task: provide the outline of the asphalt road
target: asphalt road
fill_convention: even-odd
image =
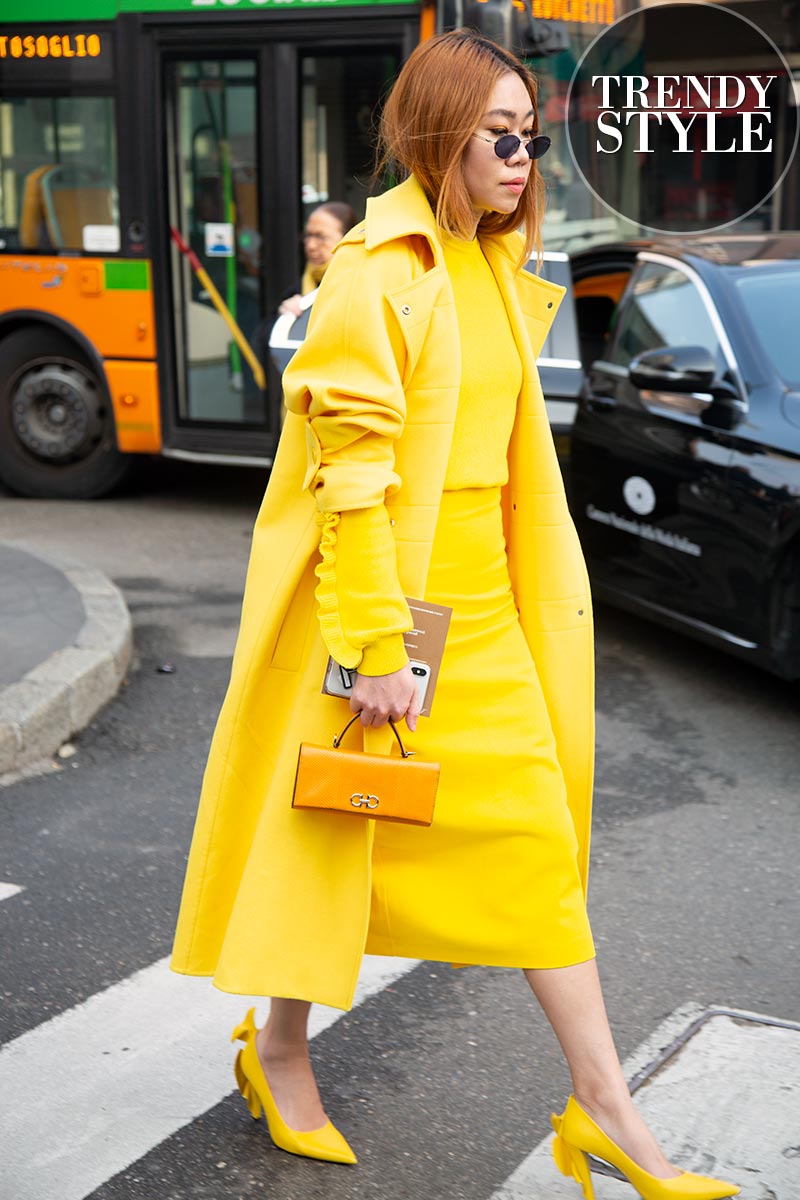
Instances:
[[[0,538],[18,537],[104,570],[124,592],[135,623],[136,660],[125,688],[77,741],[77,753],[57,770],[0,790],[0,877],[25,889],[0,904],[2,955],[0,1039],[4,1044],[47,1023],[168,955],[204,757],[227,679],[252,525],[264,483],[258,472],[157,462],[121,497],[90,503],[39,502],[0,496]],[[721,654],[605,608],[598,613],[598,768],[590,905],[611,1018],[622,1054],[630,1052],[672,1011],[688,1002],[724,1005],[799,1021],[797,843],[800,691]],[[360,1152],[359,1169],[330,1168],[280,1155],[231,1095],[92,1191],[93,1200],[271,1197],[277,1200],[356,1197],[487,1200],[547,1131],[549,1111],[561,1107],[569,1085],[555,1042],[517,972],[420,964],[319,1035],[314,1044],[319,1079],[330,1113]]]

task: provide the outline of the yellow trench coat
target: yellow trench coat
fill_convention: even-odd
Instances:
[[[368,204],[366,220],[341,242],[317,300],[306,346],[295,357],[285,380],[289,413],[254,532],[240,627],[229,686],[211,746],[189,859],[172,960],[177,972],[213,976],[216,986],[236,993],[298,997],[345,1009],[351,1007],[362,956],[369,951],[372,821],[291,810],[290,800],[300,740],[329,744],[344,702],[318,696],[321,679],[305,679],[300,668],[308,636],[319,637],[312,584],[320,539],[319,506],[333,512],[385,502],[393,522],[400,581],[406,596],[423,597],[456,413],[461,373],[456,309],[433,214],[414,177]],[[579,845],[579,869],[586,888],[593,766],[593,641],[588,578],[565,496],[535,363],[565,290],[518,267],[519,235],[482,237],[481,245],[501,290],[523,366],[523,380],[509,452],[509,481],[503,499],[509,571],[521,624],[543,687]],[[388,489],[385,465],[364,461],[357,470],[329,472],[317,498],[305,489],[320,467],[320,448],[306,417],[309,380],[341,377],[344,359],[348,388],[325,397],[351,438],[353,421],[393,438],[394,472]],[[385,729],[365,731],[365,749],[386,749]],[[311,336],[317,319],[327,321],[324,347]]]

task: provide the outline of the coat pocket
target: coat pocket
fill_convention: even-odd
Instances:
[[[314,570],[315,564],[313,559],[308,562],[297,588],[287,605],[277,635],[269,663],[270,668],[286,672],[297,672],[301,667],[309,633],[315,613],[314,587],[317,581]]]

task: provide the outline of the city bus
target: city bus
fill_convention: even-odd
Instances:
[[[553,144],[542,164],[549,197],[542,233],[556,281],[570,283],[574,309],[564,303],[540,364],[555,433],[554,404],[564,409],[563,436],[567,438],[583,371],[601,334],[596,319],[616,304],[615,279],[570,277],[576,251],[642,235],[642,228],[608,210],[579,175],[567,143],[565,116],[570,79],[586,48],[636,0],[0,0],[0,482],[26,496],[85,498],[103,495],[118,485],[136,456],[148,455],[269,467],[283,418],[280,380],[267,349],[278,304],[302,274],[302,225],[314,206],[327,199],[348,202],[360,217],[371,189],[376,109],[399,67],[418,42],[440,29],[469,24],[529,58],[538,77],[540,116]],[[792,17],[782,0],[754,0],[744,7],[786,50],[788,70],[775,89],[774,128],[785,141],[800,98],[800,44]],[[751,214],[741,232],[797,228],[800,221],[800,171],[796,163],[765,204]],[[703,175],[702,154],[664,163],[664,190],[681,208],[688,178]],[[761,65],[749,44],[715,48],[715,71],[741,72]],[[742,169],[732,160],[708,184],[722,207],[737,196]],[[671,70],[694,69],[695,42],[691,38],[666,55]],[[591,137],[590,113],[581,136]]]
[[[0,22],[0,478],[12,491],[43,497],[94,497],[118,485],[134,455],[157,454],[187,459],[270,465],[282,421],[279,378],[265,350],[278,302],[302,272],[300,234],[305,215],[324,199],[347,201],[361,214],[370,188],[375,106],[402,61],[433,26],[433,13],[418,2],[309,0],[4,0]]]

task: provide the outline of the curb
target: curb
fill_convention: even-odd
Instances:
[[[4,777],[52,756],[64,742],[88,725],[99,710],[115,696],[125,676],[132,652],[132,622],[124,599],[118,588],[101,572],[41,551],[25,541],[10,539],[3,543],[24,552],[63,573],[80,596],[86,618],[75,642],[53,653],[15,683],[0,690],[0,785]]]

